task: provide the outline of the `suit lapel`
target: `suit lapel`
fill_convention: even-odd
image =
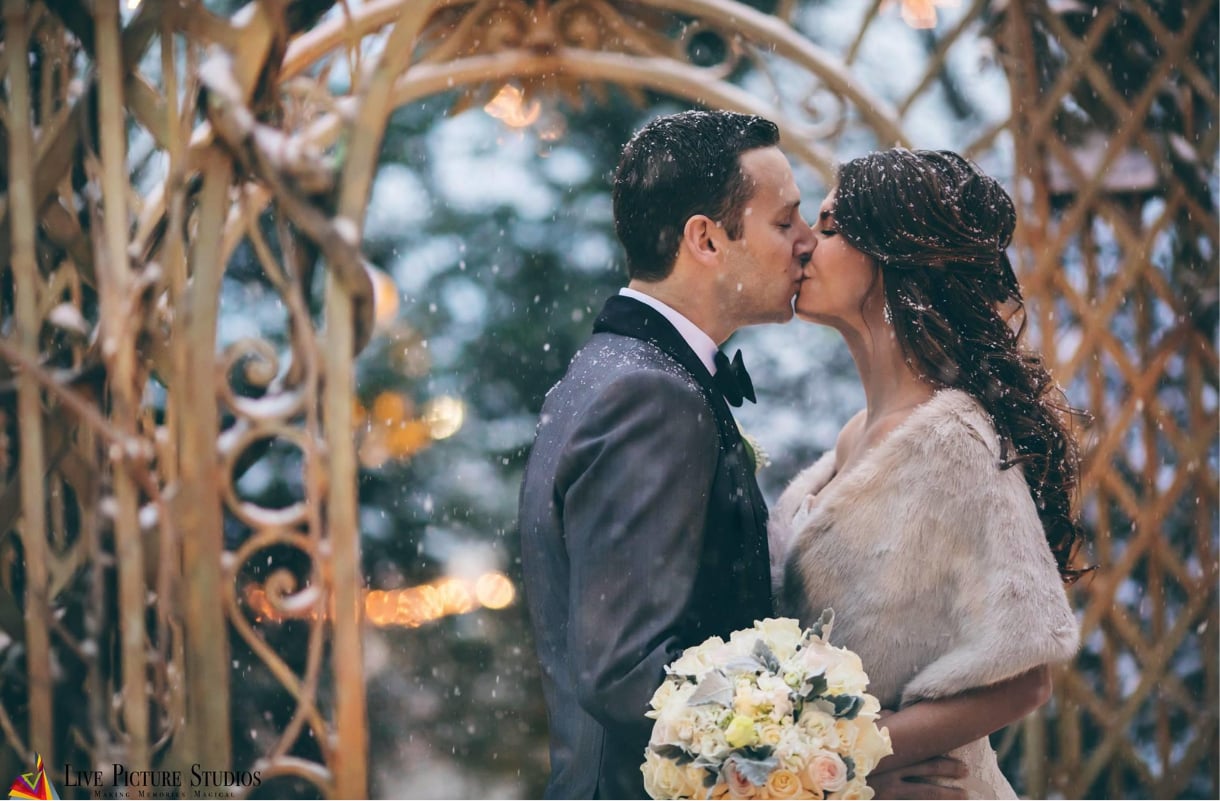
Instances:
[[[608,299],[594,325],[594,333],[613,333],[649,342],[655,345],[681,365],[695,380],[714,410],[722,440],[726,447],[732,447],[741,441],[740,432],[726,400],[714,384],[711,374],[683,337],[661,313],[646,304],[622,295],[615,295]]]
[[[711,374],[680,334],[663,315],[648,305],[626,296],[617,295],[608,299],[594,325],[594,333],[611,333],[651,342],[672,358],[692,376],[713,409],[723,452],[736,456],[727,461],[726,467],[744,498],[753,526],[753,532],[743,531],[742,535],[752,542],[753,553],[752,568],[754,585],[764,588],[765,596],[770,598],[770,568],[769,549],[766,535],[767,507],[756,479],[752,460],[747,453],[739,428],[728,404],[720,391],[714,386]]]

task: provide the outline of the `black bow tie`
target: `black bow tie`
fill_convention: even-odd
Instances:
[[[737,351],[731,363],[723,351],[717,350],[713,360],[717,370],[712,380],[731,406],[740,408],[744,398],[752,402],[757,402],[752,382],[743,362],[741,351]]]

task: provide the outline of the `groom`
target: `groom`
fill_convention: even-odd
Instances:
[[[616,228],[626,252],[630,285],[606,303],[590,338],[546,400],[521,491],[520,528],[527,599],[539,652],[551,732],[550,798],[644,798],[641,767],[652,721],[643,715],[667,665],[685,648],[772,616],[765,504],[754,477],[754,466],[729,408],[755,396],[739,357],[731,361],[718,347],[742,325],[789,321],[802,270],[814,247],[813,234],[798,210],[800,198],[789,163],[777,147],[779,130],[766,119],[726,112],[691,111],[657,119],[638,132],[625,148],[615,178],[613,199]]]
[[[815,248],[813,233],[799,213],[799,194],[789,163],[778,148],[778,129],[766,119],[727,112],[691,111],[653,120],[626,145],[616,173],[613,196],[616,230],[626,252],[630,285],[605,303],[591,338],[547,397],[521,489],[519,524],[526,595],[539,654],[550,727],[551,778],[544,795],[549,798],[645,798],[641,768],[653,722],[644,715],[668,665],[686,648],[772,616],[765,504],[730,408],[755,397],[739,355],[731,360],[718,347],[743,325],[789,321],[803,267]],[[933,760],[889,773],[875,789],[891,797],[926,798],[965,797],[934,782],[961,776],[960,762]]]

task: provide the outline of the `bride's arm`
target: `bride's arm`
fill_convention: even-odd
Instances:
[[[1048,701],[1051,693],[1052,681],[1049,666],[1043,665],[993,685],[976,688],[941,699],[919,701],[884,717],[878,722],[889,729],[894,753],[880,761],[876,769],[878,773],[898,769],[943,754],[974,741],[1024,717]]]

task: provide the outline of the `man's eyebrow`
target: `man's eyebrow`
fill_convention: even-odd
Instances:
[[[833,207],[821,211],[818,218],[822,221],[825,221],[833,217],[834,211]]]

